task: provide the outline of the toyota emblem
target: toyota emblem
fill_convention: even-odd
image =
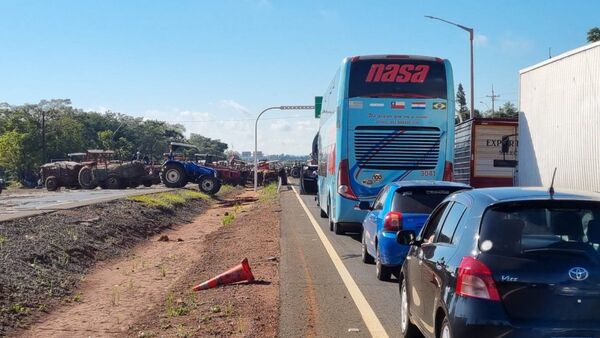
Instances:
[[[581,281],[585,280],[589,277],[589,273],[588,272],[585,268],[581,267],[574,267],[569,270],[569,277],[573,280],[577,281]]]
[[[382,174],[378,173],[374,173],[372,177],[374,181],[378,183],[379,182],[383,179],[383,178]]]

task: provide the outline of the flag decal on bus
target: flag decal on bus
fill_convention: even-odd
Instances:
[[[394,109],[405,109],[405,102],[401,101],[396,101],[391,103],[391,108]]]
[[[447,106],[446,103],[442,102],[436,102],[434,103],[433,104],[433,109],[438,110],[442,110],[446,109]]]
[[[424,102],[412,102],[411,104],[411,108],[414,109],[425,109],[426,107],[426,103]]]
[[[363,107],[363,102],[361,101],[349,101],[349,108],[360,109],[364,108]]]

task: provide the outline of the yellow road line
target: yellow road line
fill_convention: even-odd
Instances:
[[[368,303],[366,299],[340,258],[306,205],[302,200],[296,189],[293,186],[292,188],[297,198],[309,219],[326,250],[359,311],[372,337],[383,338],[389,337],[381,323]]]

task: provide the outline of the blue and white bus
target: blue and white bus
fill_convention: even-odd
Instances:
[[[319,155],[318,202],[321,208],[321,216],[329,218],[330,228],[339,234],[351,230],[359,230],[366,212],[357,209],[358,201],[373,201],[385,184],[394,181],[423,179],[430,180],[452,180],[454,137],[454,119],[455,111],[452,69],[448,60],[433,57],[400,55],[371,55],[345,58],[323,97],[320,119],[319,138]]]

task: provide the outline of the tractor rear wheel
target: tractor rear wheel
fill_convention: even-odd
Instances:
[[[57,178],[54,176],[50,176],[46,178],[45,183],[46,189],[49,191],[55,191],[59,188]]]
[[[121,179],[116,175],[113,174],[109,175],[105,183],[106,188],[109,189],[120,189],[122,188],[122,184]]]
[[[84,189],[94,189],[97,187],[97,183],[93,181],[92,168],[87,166],[83,166],[79,172],[78,177],[78,181],[80,186]]]
[[[162,177],[163,183],[169,188],[179,188],[184,187],[187,183],[186,177],[183,167],[173,164],[168,164],[163,168]]]
[[[206,176],[202,177],[199,183],[199,189],[203,192],[212,195],[217,193],[220,189],[221,185],[220,181],[216,178],[211,176]]]

